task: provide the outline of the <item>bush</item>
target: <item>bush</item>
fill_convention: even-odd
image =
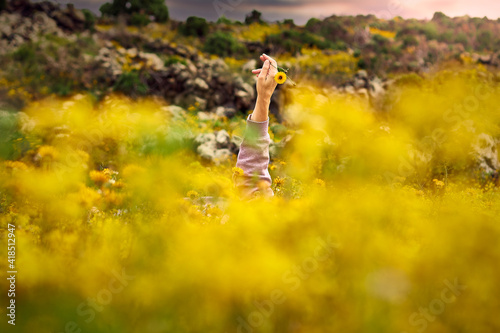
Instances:
[[[191,16],[180,26],[179,30],[183,35],[187,36],[204,37],[208,34],[209,28],[207,21],[203,18]]]
[[[131,18],[130,23],[135,26],[141,27],[142,26],[147,26],[151,21],[149,17],[147,15],[139,13],[134,13]]]
[[[114,91],[121,92],[127,95],[132,96],[139,96],[146,95],[148,91],[148,86],[141,81],[141,77],[137,71],[130,72],[126,72],[121,75],[114,85],[113,88]]]
[[[131,0],[127,1],[119,0],[113,0],[113,3],[106,3],[101,6],[99,10],[101,11],[102,15],[113,16],[117,16],[121,14],[126,14],[133,15],[137,13],[141,13],[149,16],[153,16],[156,22],[162,23],[167,22],[169,18],[169,14],[168,9],[165,4],[163,0]]]
[[[262,13],[256,10],[253,10],[250,14],[246,15],[245,22],[245,24],[249,25],[253,23],[258,23],[260,24],[265,22],[260,18],[262,17]]]
[[[203,48],[205,52],[223,57],[238,55],[246,52],[246,50],[241,43],[238,42],[230,33],[222,32],[218,31],[208,36]]]
[[[299,31],[293,29],[285,30],[277,34],[272,34],[267,37],[265,43],[282,50],[293,54],[299,52],[304,47],[315,47],[319,49],[345,49],[345,43],[333,43],[322,39],[318,36],[307,31]]]
[[[95,28],[96,18],[92,12],[90,10],[86,9],[82,9],[82,11],[85,17],[85,29],[87,29],[91,31],[95,31]]]
[[[489,31],[482,31],[478,33],[477,38],[478,49],[482,51],[483,50],[489,50],[492,48],[493,42],[493,36],[491,32]]]

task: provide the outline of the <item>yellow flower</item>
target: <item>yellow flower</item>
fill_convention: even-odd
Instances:
[[[321,187],[325,187],[325,182],[321,179],[315,179],[314,182],[314,184],[319,186]]]
[[[27,170],[28,168],[26,164],[22,162],[18,161],[5,161],[4,163],[7,168],[12,169],[23,170]]]
[[[436,187],[440,188],[444,186],[445,185],[444,182],[440,181],[436,179],[433,179],[434,184],[435,182]]]
[[[187,193],[187,197],[192,200],[194,200],[198,198],[199,196],[199,195],[196,191],[192,191],[192,190]]]
[[[274,180],[275,185],[277,186],[281,186],[285,183],[285,179],[280,177],[276,177]]]
[[[55,147],[51,146],[41,146],[38,151],[38,155],[43,159],[43,158],[47,158],[53,160],[58,159],[56,158],[60,155],[59,154]]]
[[[233,167],[232,170],[234,175],[237,176],[244,176],[244,171],[240,168],[237,167]]]
[[[275,76],[275,81],[279,84],[284,84],[287,79],[287,78],[286,74],[282,72],[278,72]]]
[[[105,183],[109,181],[110,179],[109,175],[107,173],[100,171],[92,170],[90,173],[90,177],[93,182],[97,185],[100,186]]]

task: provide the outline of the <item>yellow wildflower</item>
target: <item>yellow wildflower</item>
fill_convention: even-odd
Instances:
[[[275,81],[279,84],[284,84],[287,78],[286,74],[282,72],[278,72],[275,76]]]
[[[281,186],[285,183],[285,179],[280,177],[276,177],[274,180],[274,184],[277,186]]]
[[[321,187],[325,187],[325,182],[321,179],[317,178],[319,179],[315,179],[314,182],[314,184],[319,186]]]
[[[90,177],[93,182],[97,185],[100,186],[109,181],[110,179],[109,175],[101,171],[92,170],[90,173]]]
[[[43,159],[45,158],[55,160],[59,155],[59,154],[55,147],[51,146],[41,146],[38,151],[38,155]]]
[[[199,198],[199,194],[195,191],[192,190],[187,193],[187,197],[192,200],[194,200],[198,198]]]
[[[238,176],[244,176],[244,172],[241,168],[235,167],[232,168],[233,175]]]
[[[433,183],[434,182],[436,187],[441,188],[445,185],[444,182],[440,181],[436,179],[433,179]]]
[[[5,161],[5,166],[10,169],[25,170],[29,169],[28,168],[26,164],[22,162],[18,161]]]

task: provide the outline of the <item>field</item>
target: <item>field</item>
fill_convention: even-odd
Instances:
[[[15,286],[16,332],[215,332],[498,332],[499,281],[500,240],[498,175],[484,167],[486,151],[497,153],[495,139],[500,137],[499,87],[498,76],[480,68],[472,70],[443,71],[416,82],[401,83],[388,94],[382,111],[375,111],[363,98],[337,93],[325,94],[322,90],[302,85],[288,90],[283,124],[272,119],[270,132],[275,143],[290,135],[289,144],[273,158],[270,168],[276,197],[241,201],[233,189],[234,159],[217,165],[202,161],[192,150],[192,139],[198,134],[224,129],[231,135],[243,135],[245,114],[231,119],[199,120],[195,108],[174,118],[162,100],[148,97],[133,100],[121,95],[110,95],[99,102],[84,93],[63,98],[51,96],[28,104],[22,113],[1,113],[2,142],[0,148],[5,159],[0,165],[0,244],[5,254],[9,239],[15,238],[15,262],[8,262],[4,254],[0,266],[2,271],[18,270]],[[7,305],[2,302],[2,327],[6,327]],[[9,280],[0,280],[2,295],[9,289]]]

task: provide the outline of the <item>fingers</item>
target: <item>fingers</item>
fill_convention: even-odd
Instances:
[[[273,66],[277,67],[277,63],[276,60],[275,60],[271,57],[266,54],[262,54],[261,57],[262,61],[269,60]]]
[[[261,80],[265,80],[266,78],[269,74],[270,68],[271,66],[269,60],[266,60],[264,63],[263,67],[258,76],[258,79]]]

